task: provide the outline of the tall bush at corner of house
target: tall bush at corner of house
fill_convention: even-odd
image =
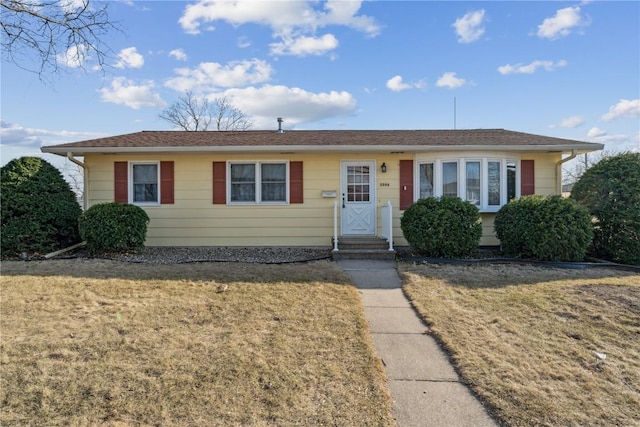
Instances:
[[[93,253],[136,252],[144,248],[149,220],[147,213],[141,208],[134,205],[111,202],[94,205],[85,211],[81,216],[79,222],[79,228],[82,239],[86,241],[88,250]]]
[[[500,241],[503,253],[507,256],[548,261],[582,261],[593,238],[591,218],[587,210],[574,201],[558,196],[548,196],[532,195],[513,200],[499,210],[494,221],[494,228],[497,236]]]
[[[624,153],[606,158],[587,170],[572,188],[571,198],[586,207],[594,219],[594,236],[592,248],[592,253],[595,257],[631,265],[640,265],[640,153]]]
[[[1,215],[0,238],[3,257],[12,257],[24,252],[31,254],[41,254],[67,247],[79,241],[78,226],[78,219],[82,211],[75,194],[58,169],[40,157],[23,157],[9,161],[0,171],[0,197]]]
[[[422,255],[444,258],[462,258],[472,256],[477,252],[482,232],[480,215],[477,207],[458,198],[449,197],[441,198],[427,198],[419,200],[406,209],[401,219],[401,228],[405,237],[414,251]]]

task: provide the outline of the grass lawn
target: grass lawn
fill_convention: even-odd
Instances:
[[[403,278],[405,291],[430,327],[430,331],[445,346],[462,376],[505,425],[513,426],[640,426],[640,275],[622,271],[601,269],[571,270],[518,265],[451,266],[401,263],[399,267]],[[607,355],[605,359],[598,358],[595,352]]]
[[[359,297],[348,277],[329,261],[287,265],[268,265],[233,263],[205,263],[170,265],[127,264],[119,262],[81,259],[2,263],[0,304],[0,425],[135,425],[228,426],[306,425],[393,426],[383,367],[374,354]]]

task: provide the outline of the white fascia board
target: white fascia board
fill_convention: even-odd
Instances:
[[[327,145],[321,146],[313,145],[259,146],[199,146],[177,147],[65,147],[48,146],[41,147],[42,152],[67,156],[67,153],[71,153],[75,156],[81,156],[87,154],[123,154],[146,153],[287,153],[324,153],[328,152],[335,153],[341,152],[348,153],[399,153],[403,152],[410,153],[431,151],[490,151],[513,152],[570,152],[574,150],[583,153],[604,149],[604,144],[590,144],[556,145],[521,145],[515,146],[493,145],[362,145]]]

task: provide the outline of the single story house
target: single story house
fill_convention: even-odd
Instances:
[[[495,213],[511,199],[530,194],[562,194],[562,164],[577,155],[602,149],[602,144],[537,135],[500,129],[470,130],[347,130],[325,131],[148,131],[42,147],[42,152],[65,156],[85,168],[85,208],[105,202],[131,203],[143,207],[150,217],[147,246],[286,246],[331,247],[333,237],[376,236],[391,239],[396,246],[408,246],[400,227],[400,219],[404,210],[416,200],[431,196],[458,196],[476,205],[480,210],[483,223],[482,245],[498,245],[493,228]]]

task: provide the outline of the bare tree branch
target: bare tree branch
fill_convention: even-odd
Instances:
[[[64,0],[60,1],[50,0],[0,0],[1,12],[0,23],[2,27],[2,60],[13,63],[23,69],[38,74],[42,79],[49,72],[59,72],[61,62],[73,68],[83,68],[88,59],[94,59],[101,70],[112,52],[103,44],[102,39],[110,30],[118,30],[117,26],[109,20],[106,5],[99,8],[92,7],[89,0]]]
[[[235,106],[225,97],[217,98],[211,103],[204,97],[199,97],[188,91],[170,106],[159,114],[159,118],[163,119],[178,128],[187,131],[207,131],[213,123],[216,131],[245,131],[251,129],[253,122],[248,115]]]

